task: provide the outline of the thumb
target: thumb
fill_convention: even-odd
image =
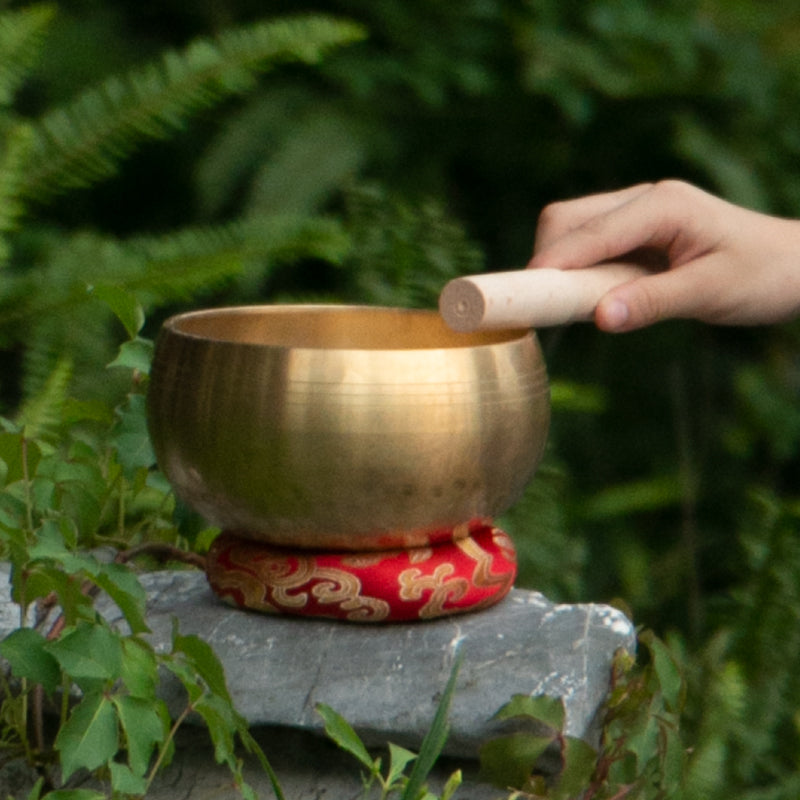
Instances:
[[[698,310],[701,286],[697,285],[691,270],[675,269],[636,279],[611,290],[601,298],[595,310],[595,323],[599,329],[609,332],[624,332],[636,330],[666,319],[677,317],[693,317]]]

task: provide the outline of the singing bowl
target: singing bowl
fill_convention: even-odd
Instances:
[[[473,519],[497,517],[518,498],[540,462],[549,423],[549,393],[545,367],[535,332],[528,330],[454,333],[435,312],[359,306],[273,305],[197,311],[169,318],[158,335],[148,394],[148,424],[158,462],[179,497],[213,524],[263,542],[302,548],[360,550],[421,546]]]

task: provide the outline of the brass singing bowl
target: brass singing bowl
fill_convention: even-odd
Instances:
[[[305,548],[361,550],[428,545],[441,531],[478,518],[495,518],[517,500],[541,459],[549,422],[549,395],[545,365],[533,331],[495,331],[467,334],[451,332],[436,312],[353,306],[277,305],[206,310],[174,316],[164,324],[157,341],[148,394],[149,429],[158,461],[178,496],[213,524],[268,543]]]

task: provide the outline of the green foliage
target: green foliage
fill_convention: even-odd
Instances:
[[[197,112],[252,88],[259,73],[286,61],[316,62],[325,51],[360,37],[358,26],[320,16],[270,21],[195,40],[181,53],[168,51],[160,61],[100,83],[65,106],[28,120],[14,114],[9,105],[30,75],[54,9],[34,5],[25,11],[0,11],[0,141],[0,258],[7,266],[0,289],[0,334],[8,345],[26,345],[24,375],[10,390],[22,393],[14,418],[0,418],[0,551],[10,566],[12,595],[20,610],[20,625],[0,645],[14,683],[6,682],[0,713],[4,751],[22,753],[44,773],[28,798],[58,800],[141,797],[173,754],[175,732],[190,713],[205,720],[218,762],[226,766],[244,797],[255,796],[243,777],[237,742],[261,761],[279,800],[283,797],[272,768],[233,706],[219,660],[205,641],[173,631],[171,651],[158,654],[146,640],[145,593],[133,570],[117,557],[109,562],[90,550],[100,544],[120,547],[163,541],[180,544],[172,494],[156,471],[146,427],[144,401],[152,344],[141,332],[146,320],[142,304],[164,303],[246,272],[264,271],[264,261],[308,257],[338,259],[346,246],[336,221],[288,215],[245,219],[157,236],[120,238],[87,230],[69,231],[34,218],[33,201],[49,200],[61,192],[108,178],[143,140],[170,136]],[[176,676],[186,691],[186,706],[173,721],[159,695],[159,673],[165,670]],[[105,593],[123,614],[126,632],[112,627],[95,609],[94,598]],[[60,705],[57,733],[47,741],[41,696]],[[129,336],[109,365],[117,335],[110,335],[112,313]],[[72,777],[90,773],[102,790],[69,788]],[[81,381],[104,383],[104,390],[80,397]],[[109,386],[112,372],[121,378]]]
[[[466,235],[462,226],[449,215],[440,203],[427,199],[413,204],[391,195],[376,185],[362,186],[350,188],[345,195],[344,219],[351,242],[351,249],[342,266],[346,272],[346,283],[339,290],[339,296],[351,296],[361,302],[409,307],[435,307],[442,287],[448,280],[462,274],[476,272],[482,268],[483,258],[477,247]]]
[[[141,797],[172,756],[175,731],[191,712],[205,719],[218,762],[227,766],[244,796],[253,796],[242,775],[242,764],[236,750],[237,739],[260,759],[281,799],[280,789],[268,761],[248,732],[246,723],[233,707],[220,661],[204,641],[174,630],[170,652],[156,652],[144,636],[149,632],[145,618],[145,591],[131,568],[117,559],[108,562],[86,549],[102,542],[128,543],[159,540],[171,523],[172,502],[166,490],[151,479],[152,455],[144,426],[142,383],[146,370],[138,374],[134,389],[116,415],[80,415],[80,406],[71,405],[66,390],[69,369],[61,367],[39,397],[32,398],[16,421],[4,419],[0,443],[2,482],[0,489],[0,545],[11,569],[12,595],[19,605],[21,625],[0,642],[0,653],[7,662],[17,686],[7,686],[0,711],[3,747],[8,752],[21,751],[44,772],[48,784],[58,786],[52,766],[55,760],[63,787],[41,794],[43,783],[29,797],[56,800]],[[159,673],[164,669],[176,676],[186,690],[186,705],[173,722],[159,693]],[[140,309],[120,292],[107,292],[135,344],[144,320]],[[40,706],[32,701],[37,692],[60,702],[60,722],[53,741],[45,741]],[[128,631],[113,628],[94,608],[94,598],[102,591],[121,611]],[[108,790],[67,789],[72,775],[89,772]]]
[[[25,178],[25,172],[29,166],[33,145],[33,133],[31,127],[23,124],[17,124],[12,127],[5,137],[5,147],[0,160],[0,237],[0,264],[5,264],[11,255],[11,249],[7,240],[8,236],[16,230],[19,219],[24,212],[24,203],[22,199],[22,188]]]
[[[60,356],[70,355],[84,388],[97,384],[100,371],[113,352],[115,343],[109,329],[107,307],[93,302],[87,287],[114,286],[135,293],[148,307],[184,299],[199,291],[209,291],[235,279],[266,274],[274,263],[300,257],[339,260],[347,245],[337,223],[329,219],[280,213],[254,215],[214,225],[188,226],[169,234],[132,236],[124,240],[85,229],[67,231],[33,219],[20,229],[25,212],[35,215],[35,207],[66,191],[107,180],[144,141],[172,136],[201,111],[255,88],[257,76],[286,62],[316,63],[331,48],[355,41],[364,34],[358,25],[320,15],[272,20],[224,31],[214,38],[197,38],[181,52],[169,51],[155,61],[81,90],[73,101],[28,119],[0,108],[0,258],[10,266],[0,284],[0,337],[6,345],[24,346],[26,360],[20,385],[12,388],[26,397],[38,391]],[[0,12],[0,45],[3,64],[15,64],[0,74],[0,93],[7,107],[31,73],[54,11],[50,6],[32,6],[24,11]]]
[[[5,56],[0,71],[0,106],[10,106],[17,91],[29,76],[30,70],[34,67],[45,38],[46,31],[50,24],[54,15],[54,9],[51,5],[35,4],[18,10],[5,12],[0,18],[0,51]]]
[[[655,800],[681,796],[686,784],[688,755],[679,730],[686,686],[682,672],[669,648],[649,631],[640,633],[639,642],[646,652],[644,663],[636,664],[634,658],[626,652],[618,652],[613,668],[610,691],[603,716],[600,748],[597,752],[586,742],[564,733],[565,711],[562,699],[542,696],[517,695],[497,712],[495,720],[512,726],[512,731],[484,744],[480,754],[482,771],[486,779],[499,786],[513,789],[510,799],[569,800],[578,796],[600,800],[628,799]],[[687,797],[704,796],[688,793]]]
[[[362,31],[353,24],[317,17],[305,19],[282,19],[224,32],[214,40],[196,39],[182,52],[166,52],[159,61],[118,77],[113,77],[83,93],[67,106],[50,111],[36,122],[34,146],[22,188],[23,196],[39,199],[59,190],[86,186],[115,174],[119,162],[129,154],[141,139],[164,138],[183,128],[187,119],[201,110],[218,104],[227,96],[254,89],[256,76],[277,63],[298,60],[313,63],[334,46],[348,43],[361,37]]]
[[[748,513],[741,537],[743,557],[741,581],[733,593],[725,623],[703,647],[692,664],[687,720],[695,730],[694,753],[690,763],[689,788],[695,795],[711,798],[792,797],[798,789],[796,770],[800,734],[797,727],[798,685],[790,668],[800,652],[797,630],[798,610],[797,592],[800,560],[798,549],[798,507],[778,500],[772,491],[762,490],[749,497]],[[730,787],[741,787],[734,793]]]
[[[363,777],[364,787],[363,798],[370,797],[373,785],[377,786],[380,800],[395,796],[402,800],[450,800],[461,783],[461,773],[457,771],[451,775],[438,796],[429,791],[425,782],[441,753],[447,740],[449,728],[448,715],[456,685],[461,660],[460,655],[455,661],[429,730],[422,742],[418,755],[392,743],[388,744],[390,759],[384,775],[381,771],[383,767],[383,758],[373,758],[361,739],[349,723],[331,707],[321,703],[315,708],[324,721],[326,734],[343,750],[353,756],[367,772]],[[408,776],[405,768],[412,765]]]

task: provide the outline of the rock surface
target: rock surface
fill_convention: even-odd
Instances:
[[[635,650],[635,627],[621,612],[604,605],[562,605],[551,603],[539,593],[514,589],[503,602],[488,610],[423,623],[370,625],[270,616],[236,610],[217,601],[200,572],[164,571],[141,576],[148,593],[148,622],[155,647],[168,649],[175,617],[183,634],[196,634],[209,643],[222,661],[234,702],[274,758],[287,798],[360,797],[360,781],[356,764],[320,736],[324,726],[314,707],[321,701],[341,712],[370,746],[383,747],[390,741],[416,751],[430,725],[458,652],[463,658],[450,713],[451,733],[445,753],[460,765],[474,763],[480,745],[497,732],[490,718],[515,694],[548,695],[564,699],[567,733],[595,742],[597,717],[606,695],[612,658],[619,648]],[[152,797],[236,796],[224,769],[214,767],[212,751],[193,741],[205,733],[190,729],[182,734],[188,742]],[[0,638],[18,625],[18,613],[8,597],[7,580],[0,579],[6,597],[0,596]],[[457,795],[465,800],[497,797],[497,791],[468,782]],[[175,709],[182,708],[182,688],[166,680],[163,688],[166,702]],[[117,608],[101,599],[97,605],[111,622],[121,619]],[[438,769],[443,780],[450,771],[446,763]],[[266,782],[261,796],[271,796]]]
[[[635,648],[635,631],[629,620],[617,610],[602,605],[556,605],[534,592],[513,590],[506,600],[489,610],[422,623],[367,625],[272,616],[246,612],[221,604],[208,589],[203,575],[196,572],[161,572],[143,576],[150,598],[148,618],[156,646],[169,647],[173,616],[178,618],[182,634],[196,634],[212,645],[223,663],[234,702],[252,725],[275,725],[321,732],[323,724],[314,707],[320,701],[342,713],[367,741],[383,745],[388,739],[414,749],[427,731],[459,650],[463,658],[451,711],[450,753],[472,757],[492,731],[491,716],[516,693],[545,694],[565,700],[567,733],[591,739],[596,716],[607,692],[611,661],[617,648]],[[176,684],[166,691],[179,691]]]

